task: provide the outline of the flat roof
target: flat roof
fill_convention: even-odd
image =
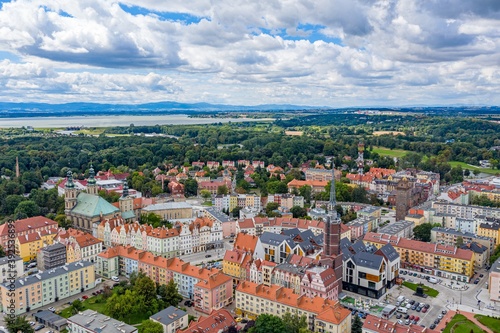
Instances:
[[[68,323],[73,323],[85,328],[87,330],[98,333],[134,333],[138,331],[137,328],[112,318],[88,309],[69,318],[68,319]]]
[[[160,203],[147,206],[142,209],[144,211],[169,210],[167,209],[187,209],[191,208],[192,209],[191,205],[185,202],[169,202],[165,203]]]

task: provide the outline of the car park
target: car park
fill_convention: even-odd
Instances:
[[[396,317],[396,319],[401,319],[402,318],[402,314],[397,314]]]

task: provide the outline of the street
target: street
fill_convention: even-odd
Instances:
[[[233,248],[233,244],[229,242],[233,239],[224,239],[224,247],[219,249],[214,249],[203,252],[199,252],[191,254],[185,255],[180,256],[180,259],[184,260],[185,262],[189,262],[194,265],[205,263],[209,261],[213,261],[222,260],[224,256],[226,250],[229,250]],[[206,256],[210,255],[210,257]]]

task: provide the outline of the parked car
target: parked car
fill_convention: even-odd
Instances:
[[[416,310],[417,312],[421,312],[422,308],[423,307],[417,307]]]
[[[424,308],[426,307],[422,308],[422,311],[420,312],[425,313],[428,311],[428,308]]]
[[[434,329],[436,326],[436,324],[431,324],[429,328],[432,329]]]
[[[417,305],[414,304],[411,308],[411,310],[416,310],[417,306]]]
[[[442,313],[444,316],[447,312],[447,310],[443,309],[442,312]]]
[[[118,277],[116,276],[112,276],[111,279],[112,280],[116,282],[119,282],[120,281]]]
[[[398,324],[403,325],[404,324],[403,320],[399,319],[397,322]]]
[[[33,326],[37,323],[34,322],[33,321],[29,322],[30,325]]]
[[[442,314],[439,314],[437,318],[440,320],[444,317],[443,316]]]
[[[186,300],[184,303],[185,306],[192,307],[193,306],[193,302],[189,300]]]
[[[43,325],[39,325],[34,328],[35,331],[38,331],[43,329],[44,327],[45,329],[45,325],[41,324]]]
[[[415,304],[415,300],[410,300],[409,304],[414,305]]]
[[[243,324],[244,324],[248,323],[248,319],[244,318],[241,320],[242,325]]]
[[[57,310],[53,307],[49,307],[48,310],[52,312],[55,312]]]
[[[89,298],[89,296],[85,295],[83,295],[82,298],[83,299],[85,300]]]
[[[478,284],[480,280],[481,279],[477,278],[474,280],[474,284]]]
[[[409,325],[410,324],[410,320],[406,320],[405,323],[405,325]]]
[[[427,309],[431,306],[429,304],[425,304],[424,307],[425,308]]]
[[[408,319],[409,318],[409,314],[406,314],[404,317],[404,319]]]
[[[205,258],[209,258],[213,256],[211,254],[207,254],[206,256],[205,254]]]
[[[480,278],[484,277],[484,274],[480,274],[479,276]]]
[[[409,320],[414,320],[415,316],[414,315],[410,315]]]
[[[417,322],[420,321],[420,317],[419,316],[415,316],[414,320]]]
[[[396,317],[396,319],[401,319],[402,318],[402,314],[397,314]]]

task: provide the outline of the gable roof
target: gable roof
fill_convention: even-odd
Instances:
[[[58,227],[58,223],[48,218],[41,216],[37,216],[29,218],[16,220],[14,224],[15,228],[14,229],[17,234],[30,230],[32,230],[48,226]],[[0,225],[0,236],[5,236],[9,234],[8,225],[7,223]]]

